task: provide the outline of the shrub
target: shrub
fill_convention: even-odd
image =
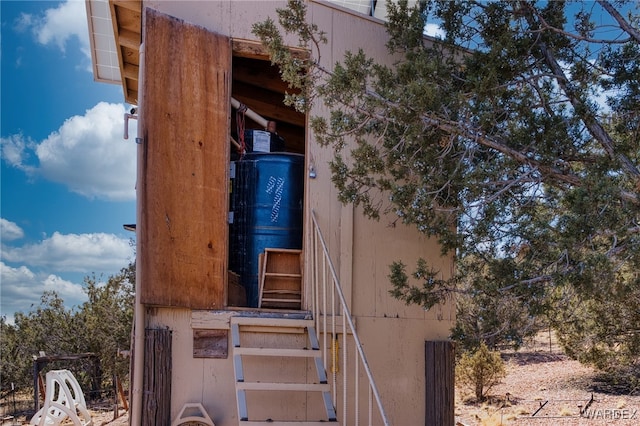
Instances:
[[[464,353],[459,360],[456,369],[456,379],[460,385],[466,387],[475,392],[475,396],[478,401],[483,401],[487,393],[494,385],[498,384],[505,375],[505,365],[498,352],[490,351],[485,343],[481,342],[479,347],[475,351]]]

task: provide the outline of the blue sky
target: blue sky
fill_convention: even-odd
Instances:
[[[124,223],[135,223],[135,188],[136,148],[133,139],[123,140],[124,113],[131,108],[124,100],[121,86],[95,82],[92,75],[85,4],[84,0],[73,0],[61,2],[11,1],[2,0],[0,4],[1,32],[1,113],[0,136],[1,145],[0,264],[0,314],[11,322],[16,311],[27,312],[37,306],[44,290],[55,290],[70,309],[87,300],[82,288],[84,277],[95,274],[103,279],[118,272],[135,257],[131,243],[135,235],[123,229]],[[130,134],[135,134],[135,119],[130,124]]]

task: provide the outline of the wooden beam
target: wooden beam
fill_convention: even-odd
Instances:
[[[139,66],[129,63],[125,63],[123,67],[122,74],[125,78],[133,79],[134,80],[138,80],[139,76]]]
[[[118,41],[119,45],[131,48],[131,49],[138,50],[140,46],[141,42],[141,37],[140,33],[137,33],[133,31],[125,29],[120,29],[118,35]]]
[[[242,84],[235,84],[233,90],[233,97],[246,105],[260,115],[277,122],[283,122],[295,125],[303,128],[305,124],[305,115],[298,112],[292,108],[288,107],[283,104],[284,96],[283,94],[261,90],[259,88]]]
[[[282,81],[278,68],[274,67],[267,62],[262,62],[254,61],[251,64],[244,60],[234,61],[232,70],[234,82],[242,83],[259,87],[266,90],[281,93],[299,93],[299,89],[294,89],[289,87],[288,83]]]
[[[232,39],[232,47],[234,56],[238,56],[248,58],[267,60],[269,60],[268,50],[263,46],[261,42],[254,41],[243,39]],[[309,51],[297,48],[289,48],[295,58],[305,59],[309,57]]]
[[[111,0],[111,4],[112,3],[116,6],[120,7],[136,12],[140,13],[142,9],[142,1],[140,0]]]
[[[246,40],[236,39],[232,39],[232,45],[233,55],[248,58],[266,60],[270,60],[266,49],[260,42]]]
[[[193,310],[191,314],[191,327],[194,329],[218,329],[229,330],[230,319],[234,314],[229,311],[225,312],[221,311]]]
[[[127,89],[125,95],[125,101],[133,105],[137,105],[138,103],[138,91],[131,90]]]
[[[112,7],[117,19],[116,22],[114,22],[119,30],[125,29],[137,33],[141,33],[141,12],[138,10],[134,10],[118,6],[112,4]]]
[[[303,328],[314,325],[313,320],[309,319],[300,319],[278,318],[265,315],[263,316],[254,316],[248,317],[238,316],[234,316],[230,318],[231,323],[243,326],[247,325],[269,327],[292,327],[296,328],[299,327]]]
[[[113,2],[109,2],[110,13],[111,17],[111,21],[114,37],[117,37],[119,31],[118,14],[116,10],[116,6]],[[124,63],[123,58],[122,49],[118,47],[117,52],[119,67],[122,73]],[[129,102],[128,96],[126,79],[121,75],[121,82],[125,99]]]

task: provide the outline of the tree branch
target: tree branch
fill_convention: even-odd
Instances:
[[[640,44],[640,31],[632,27],[612,5],[608,1],[604,0],[597,0],[598,3],[617,21],[621,28],[629,34]]]
[[[552,52],[543,41],[539,41],[537,45],[545,60],[545,62],[551,69],[559,85],[567,96],[575,110],[583,110],[586,112],[581,115],[581,119],[592,136],[597,140],[607,153],[611,159],[619,161],[626,173],[630,175],[640,189],[640,170],[632,163],[630,159],[623,154],[616,154],[614,147],[614,142],[610,136],[589,110],[588,108],[570,84],[568,78]],[[527,20],[532,27],[536,25],[531,16],[527,14]],[[531,11],[531,6],[527,4],[523,4],[523,8],[526,7]],[[638,196],[633,197],[637,200]]]

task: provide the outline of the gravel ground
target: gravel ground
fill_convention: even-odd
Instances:
[[[517,352],[506,352],[501,355],[507,364],[506,369],[507,375],[500,384],[491,389],[489,401],[477,405],[464,390],[456,389],[456,420],[462,425],[525,425],[540,426],[561,425],[594,426],[606,425],[623,426],[640,425],[640,391],[630,395],[626,392],[607,391],[607,387],[602,383],[598,372],[564,356],[554,342],[549,346],[549,335],[543,335],[526,347]]]
[[[94,426],[99,426],[105,425],[116,426],[124,426],[129,424],[129,417],[127,412],[120,413],[119,417],[114,419],[114,412],[109,412],[107,413],[98,413],[92,414]]]

